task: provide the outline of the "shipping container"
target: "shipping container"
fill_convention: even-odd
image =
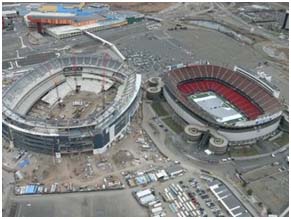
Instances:
[[[178,195],[178,191],[176,190],[174,186],[171,186],[170,188],[173,193],[173,194]]]
[[[169,197],[170,195],[171,200],[175,200],[175,199],[172,194],[173,193],[168,193]]]
[[[194,210],[188,201],[186,204],[190,210],[190,211],[193,210]]]
[[[192,207],[195,211],[196,209],[195,205],[191,202],[189,202],[189,203]]]
[[[148,195],[152,193],[150,189],[146,189],[148,190],[144,190],[142,191],[136,192],[136,197],[139,198],[143,197],[144,196]]]
[[[152,206],[159,202],[158,200],[154,201],[151,202],[147,204],[150,206]]]
[[[167,199],[168,202],[172,202],[173,200],[169,195],[168,193],[165,193],[165,195]]]
[[[186,211],[190,211],[189,207],[185,204],[184,205],[184,206],[186,210]]]
[[[161,205],[163,204],[159,202],[159,203],[154,204],[153,207],[155,208],[163,206]]]
[[[155,195],[154,197],[151,193],[150,195],[144,196],[141,198],[140,199],[140,203],[144,205],[146,205],[150,202],[151,202],[155,200]]]
[[[195,211],[193,210],[191,211],[194,216],[196,217],[197,215]]]
[[[158,214],[162,212],[163,210],[163,208],[162,207],[159,207],[151,209],[151,212],[154,214]]]
[[[177,200],[174,200],[174,202],[178,209],[179,207],[180,209],[180,205]]]
[[[176,185],[179,191],[183,192],[183,190],[179,184]]]
[[[174,205],[170,204],[169,206],[170,210],[174,213],[176,213],[176,211],[174,207]]]
[[[178,196],[179,201],[182,203],[184,202],[182,198],[180,197],[182,196]]]
[[[182,210],[180,213],[182,217],[186,217],[186,216]]]
[[[189,200],[189,199],[188,195],[184,192],[183,191],[183,196],[187,199],[185,200]]]

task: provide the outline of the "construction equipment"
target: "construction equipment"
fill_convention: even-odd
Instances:
[[[76,75],[77,75],[77,71],[78,69],[76,65],[76,58],[74,55],[73,64],[72,62],[73,66],[72,71],[74,71],[74,76],[75,74],[74,78],[75,84],[75,92],[78,93],[80,91],[81,87],[82,86],[78,85]]]

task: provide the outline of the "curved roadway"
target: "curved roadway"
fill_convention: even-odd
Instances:
[[[158,135],[154,134],[152,129],[149,125],[148,121],[150,121],[155,114],[152,109],[148,104],[144,104],[144,117],[142,126],[162,153],[166,156],[172,160],[176,160],[180,161],[182,166],[197,175],[201,174],[200,169],[206,170],[210,172],[228,186],[239,199],[245,206],[253,216],[260,216],[256,209],[252,206],[251,201],[241,190],[238,185],[233,182],[236,171],[239,166],[242,171],[250,171],[251,169],[255,169],[261,166],[268,165],[273,162],[282,160],[288,154],[288,150],[277,154],[275,158],[271,158],[271,156],[265,156],[259,159],[252,159],[211,164],[206,161],[202,161],[185,153],[181,151],[175,146],[171,144],[165,144],[165,139],[172,134],[166,134],[161,128],[157,127],[160,131]]]

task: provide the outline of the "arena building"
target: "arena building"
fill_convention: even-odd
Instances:
[[[163,75],[164,86],[163,90],[163,94],[166,100],[176,113],[185,121],[189,124],[204,127],[208,127],[215,131],[215,133],[228,141],[228,145],[242,145],[254,143],[260,139],[265,139],[277,131],[280,121],[282,113],[282,108],[278,99],[280,91],[265,78],[249,70],[235,66],[233,70],[227,68],[209,64],[199,64],[195,65],[190,65],[175,69],[168,72]],[[210,136],[203,138],[208,140]],[[206,130],[197,130],[201,132]]]
[[[108,55],[96,57],[64,57],[55,59],[35,66],[34,69],[12,84],[3,94],[3,108],[2,115],[3,138],[10,142],[11,146],[46,153],[64,153],[88,151],[93,151],[93,153],[102,153],[118,138],[122,135],[129,125],[140,101],[141,95],[140,89],[141,85],[141,75],[137,74],[124,63],[116,60]]]
[[[31,28],[36,27],[39,33],[46,33],[58,39],[62,39],[79,35],[81,35],[83,31],[87,31],[94,32],[112,28],[120,27],[129,24],[142,21],[144,17],[144,15],[140,13],[131,11],[111,11],[110,8],[102,4],[87,4],[83,3],[77,4],[68,3],[70,4],[58,3],[49,3],[41,6],[36,10],[31,11],[24,15],[24,20],[27,26]]]

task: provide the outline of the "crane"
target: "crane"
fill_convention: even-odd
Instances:
[[[72,60],[72,64],[73,68],[72,66],[72,71],[74,71],[74,76],[75,74],[74,78],[75,84],[75,89],[76,93],[78,93],[80,89],[80,85],[78,85],[76,76],[78,68],[77,69],[76,62],[76,56],[73,56]]]
[[[105,67],[107,64],[110,57],[110,56],[106,51],[103,57],[103,66],[104,68],[102,72],[102,83],[101,87],[102,97],[102,105],[104,111],[105,108],[106,99],[105,92],[105,76],[106,72]]]

